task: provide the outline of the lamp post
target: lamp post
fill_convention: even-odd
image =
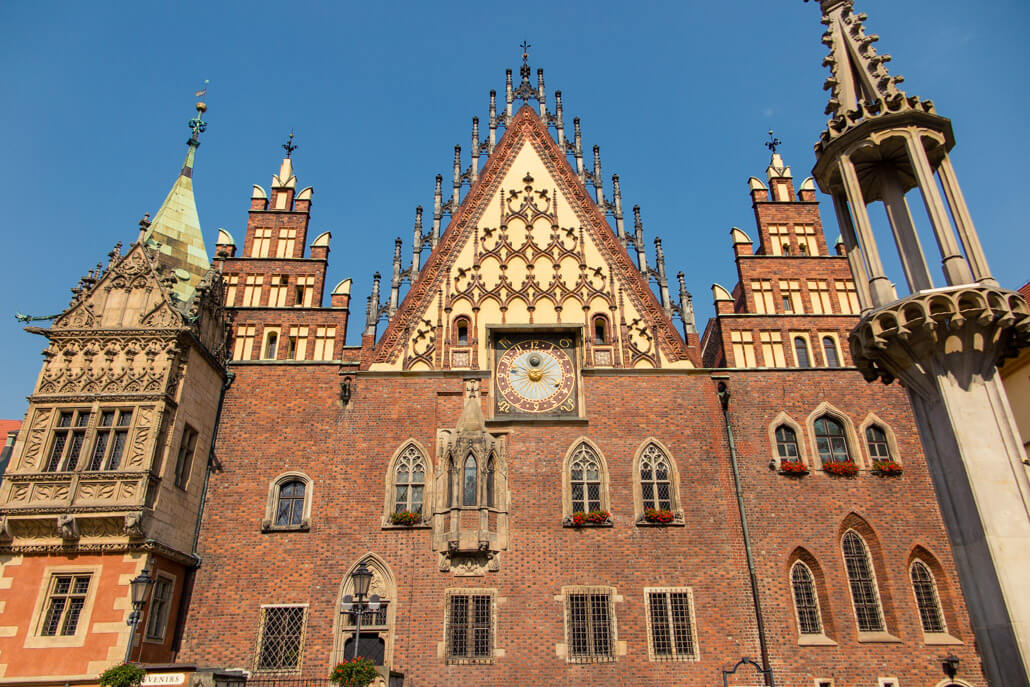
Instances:
[[[138,576],[131,580],[130,585],[131,604],[133,609],[129,617],[126,622],[130,627],[130,633],[126,649],[125,662],[129,663],[134,636],[137,626],[141,619],[141,611],[145,601],[147,592],[154,581],[150,576],[149,572],[145,567]]]
[[[341,605],[341,612],[349,615],[355,618],[355,630],[353,656],[355,660],[358,656],[358,648],[362,617],[366,612],[376,612],[380,608],[379,596],[375,594],[369,596],[367,602],[365,600],[373,574],[362,560],[351,574],[351,579],[354,592],[354,597],[347,595],[343,597]]]

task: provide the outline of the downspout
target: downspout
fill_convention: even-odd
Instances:
[[[763,616],[760,602],[758,585],[747,519],[741,487],[736,448],[728,412],[730,396],[728,386],[723,380],[717,384],[717,394],[722,410],[729,448],[738,509],[741,523],[745,551],[755,612],[764,679],[765,684],[771,687],[775,686],[770,665]]]

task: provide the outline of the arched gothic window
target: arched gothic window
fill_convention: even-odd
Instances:
[[[810,359],[807,342],[805,338],[799,336],[794,338],[794,346],[797,364],[801,368],[807,368],[811,367]]]
[[[581,444],[577,449],[569,467],[569,476],[571,496],[571,506],[572,512],[588,512],[602,510],[601,489],[601,471],[598,457],[587,444]]]
[[[872,425],[866,429],[866,438],[870,459],[873,461],[888,461],[892,459],[887,436],[884,430],[880,426]]]
[[[825,415],[816,420],[814,424],[816,444],[821,463],[840,462],[848,462],[852,460],[849,453],[847,441],[843,425],[832,417]]]
[[[594,338],[594,344],[604,344],[608,342],[607,323],[607,319],[603,316],[598,315],[593,318]]]
[[[295,479],[283,483],[279,486],[274,524],[278,527],[289,527],[300,526],[303,522],[306,486],[303,480]]]
[[[775,434],[777,447],[777,451],[780,461],[795,462],[800,461],[800,452],[796,434],[794,430],[786,425],[780,425],[776,430]]]
[[[643,509],[672,510],[673,506],[673,494],[670,465],[669,459],[659,447],[651,442],[644,450],[640,458],[639,469],[639,476]]]
[[[469,320],[464,317],[460,317],[455,320],[455,341],[456,345],[467,345],[470,343],[469,330]]]
[[[921,561],[917,560],[912,563],[910,574],[922,627],[924,633],[942,633],[947,632],[934,577],[928,566]]]
[[[791,582],[796,613],[800,635],[823,635],[822,621],[814,579],[811,571],[805,563],[798,561],[791,568]]]
[[[469,454],[465,460],[463,472],[462,506],[476,506],[478,502],[477,495],[477,461],[473,455]]]
[[[485,481],[486,483],[485,487],[486,491],[485,497],[486,499],[486,507],[494,507],[494,502],[495,468],[496,462],[492,454],[488,460],[486,477]]]
[[[822,339],[824,354],[827,367],[835,368],[840,367],[839,357],[837,353],[837,348],[835,339],[830,336],[824,336]]]
[[[885,628],[879,593],[867,545],[863,539],[853,530],[847,530],[842,539],[842,550],[859,632],[883,632]]]
[[[409,445],[396,460],[394,474],[394,487],[395,491],[393,512],[410,512],[423,513],[426,466],[425,459],[417,448]]]

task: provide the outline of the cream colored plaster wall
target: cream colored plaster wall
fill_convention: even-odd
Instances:
[[[1026,349],[1017,359],[1006,361],[1001,369],[1002,377],[1009,402],[1019,430],[1024,447],[1030,455],[1030,349]]]

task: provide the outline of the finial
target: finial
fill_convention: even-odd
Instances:
[[[522,49],[522,57],[524,65],[528,64],[528,49],[533,46],[524,39],[520,45]]]
[[[293,143],[294,135],[294,131],[291,129],[287,142],[281,146],[286,152],[286,156],[288,159],[292,157],[292,152],[296,150],[299,147]]]
[[[770,138],[770,140],[764,144],[771,152],[771,153],[775,155],[779,146],[782,145],[782,141],[778,138],[774,136],[774,132],[771,128],[768,133]]]
[[[207,123],[202,120],[202,115],[207,109],[206,105],[203,101],[195,103],[196,113],[195,117],[188,121],[188,125],[193,133],[189,143],[194,146],[199,145],[199,134],[206,131]],[[202,94],[206,92],[206,85],[203,90],[196,92]]]

